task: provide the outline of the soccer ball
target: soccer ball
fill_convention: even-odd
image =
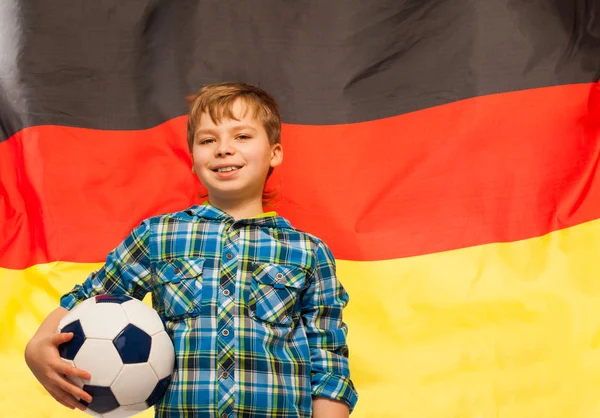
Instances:
[[[58,332],[74,332],[73,339],[58,346],[60,355],[65,361],[91,374],[91,380],[85,381],[76,377],[68,378],[92,396],[93,400],[90,404],[80,400],[87,407],[86,412],[93,416],[107,418],[120,418],[134,415],[154,405],[164,394],[171,380],[175,359],[174,347],[157,312],[143,302],[125,295],[100,295],[88,299],[80,303],[63,317],[58,326]]]

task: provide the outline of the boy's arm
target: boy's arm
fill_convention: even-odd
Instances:
[[[145,294],[151,291],[150,279],[152,276],[151,272],[150,247],[150,230],[147,220],[137,227],[112,251],[107,255],[105,264],[97,271],[89,275],[85,282],[81,285],[77,285],[68,293],[61,298],[60,305],[69,310],[85,299],[101,294],[126,294],[141,300]]]
[[[346,342],[347,327],[342,320],[342,312],[348,301],[348,295],[337,278],[335,271],[335,261],[328,247],[323,243],[319,241],[316,253],[316,260],[315,273],[308,287],[302,295],[302,315],[306,330],[311,356],[311,378],[312,394],[314,398],[314,417],[324,416],[331,417],[335,416],[332,411],[346,407],[346,414],[352,410],[357,400],[357,394],[350,377],[350,372],[348,362],[348,350]]]
[[[46,390],[60,403],[72,409],[76,407],[82,409],[86,409],[76,398],[82,398],[91,403],[91,396],[68,380],[65,375],[75,376],[84,379],[90,379],[89,373],[70,365],[59,358],[58,346],[72,338],[72,333],[56,334],[59,322],[76,304],[92,296],[106,293],[131,295],[140,299],[151,289],[151,266],[149,252],[149,226],[144,223],[137,228],[114,250],[108,254],[105,265],[98,271],[91,274],[82,285],[77,285],[68,293],[61,298],[61,306],[49,314],[26,346],[25,357],[27,363],[34,375]]]
[[[349,406],[345,403],[340,401],[336,401],[328,398],[317,397],[313,399],[313,409],[312,418],[349,418]]]

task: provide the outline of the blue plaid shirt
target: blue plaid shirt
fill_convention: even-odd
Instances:
[[[153,305],[163,319],[176,351],[176,369],[166,394],[155,407],[156,417],[311,417],[313,395],[346,402],[352,410],[358,397],[350,379],[346,341],[347,327],[342,321],[342,311],[348,302],[348,296],[336,276],[334,259],[328,247],[318,238],[293,228],[287,220],[276,215],[236,220],[226,213],[210,205],[192,207],[184,211],[151,218],[144,221],[108,256],[104,266],[61,298],[61,306],[70,309],[85,299],[100,294],[127,294],[141,300],[151,291]]]

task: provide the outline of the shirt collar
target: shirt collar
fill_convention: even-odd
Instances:
[[[207,201],[202,204],[193,206],[187,209],[186,212],[194,216],[211,220],[249,225],[249,224],[262,226],[282,228],[291,228],[292,226],[288,220],[280,216],[275,212],[269,212],[257,217],[240,219],[236,221],[231,215],[220,209],[211,205]]]

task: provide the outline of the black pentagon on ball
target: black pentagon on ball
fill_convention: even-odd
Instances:
[[[83,390],[92,396],[92,402],[88,404],[87,402],[82,399],[79,401],[93,411],[100,414],[109,412],[119,407],[120,405],[109,387],[96,386],[88,385],[84,385]]]
[[[150,407],[157,403],[161,399],[170,383],[171,379],[171,376],[167,376],[159,381],[150,395],[146,401],[146,404]]]
[[[60,356],[65,359],[73,360],[81,347],[85,341],[85,334],[82,328],[80,321],[77,320],[70,323],[63,328],[62,327],[61,333],[67,333],[71,332],[74,334],[72,339],[66,342],[59,345],[58,348]]]
[[[124,364],[142,363],[148,361],[152,342],[151,336],[139,328],[129,323],[113,340],[113,343],[117,350]]]
[[[128,301],[132,299],[130,296],[124,295],[109,295],[105,294],[103,295],[99,295],[95,297],[96,303],[112,303],[121,304]]]

